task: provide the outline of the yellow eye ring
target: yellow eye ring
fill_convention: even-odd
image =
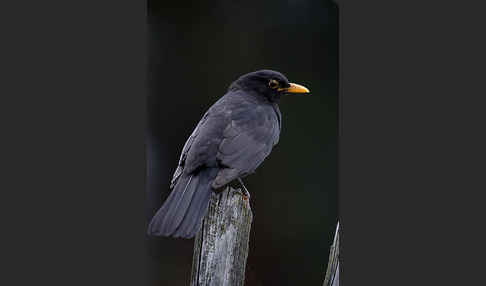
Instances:
[[[277,80],[273,79],[269,81],[269,86],[270,88],[275,89],[279,87],[279,82]]]

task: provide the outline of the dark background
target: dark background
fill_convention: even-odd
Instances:
[[[254,214],[247,267],[247,285],[322,285],[338,214],[337,189],[337,159],[338,111],[337,80],[338,66],[337,9],[334,4],[321,1],[242,1],[238,3],[226,1],[200,1],[191,5],[182,1],[179,6],[162,1],[148,1],[148,77],[149,81],[147,147],[148,177],[147,223],[169,193],[169,183],[184,143],[207,108],[225,93],[230,83],[241,75],[259,69],[272,69],[284,73],[290,81],[302,84],[311,90],[312,96],[286,96],[281,101],[280,106],[283,117],[283,127],[279,143],[255,174],[246,178],[245,182],[252,195],[251,204]],[[193,241],[148,237],[148,256],[150,268],[151,285],[188,285],[190,277]]]
[[[339,180],[339,219],[341,224],[340,285],[484,285],[484,163],[486,159],[484,129],[485,67],[484,3],[479,1],[453,2],[438,1],[336,0],[339,5],[339,55],[340,123],[338,176]],[[155,268],[161,275],[168,272],[148,259],[146,225],[151,210],[147,210],[146,180],[147,46],[147,18],[145,1],[110,1],[48,2],[4,2],[17,7],[5,10],[6,31],[3,35],[2,90],[4,127],[2,131],[2,217],[2,266],[1,285],[152,285]],[[285,114],[284,140],[281,144],[293,139],[289,126],[294,120]],[[304,105],[310,98],[287,98],[282,104]],[[278,158],[274,153],[258,173],[270,174],[267,165]],[[169,254],[191,260],[191,252],[187,255],[178,249]],[[177,10],[205,9],[202,3],[194,8],[180,6]]]

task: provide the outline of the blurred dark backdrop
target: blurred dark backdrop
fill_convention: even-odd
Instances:
[[[337,8],[334,3],[323,1],[199,1],[192,3],[185,1],[173,2],[148,0],[148,81],[150,93],[148,99],[147,160],[148,165],[147,200],[147,223],[169,193],[169,182],[178,160],[183,144],[207,108],[223,95],[230,83],[242,74],[260,69],[273,69],[284,73],[290,81],[306,85],[311,91],[313,96],[290,96],[282,98],[280,106],[283,116],[283,126],[279,143],[256,173],[246,178],[245,183],[252,195],[251,202],[254,218],[251,233],[246,285],[322,285],[337,218],[337,113],[338,109],[337,84],[338,61]],[[147,237],[147,257],[149,261],[150,285],[189,285],[192,256],[193,240]]]

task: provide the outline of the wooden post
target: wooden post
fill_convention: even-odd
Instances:
[[[231,187],[226,187],[226,189],[219,194],[213,193],[210,202],[208,212],[203,221],[202,227],[195,239],[191,278],[191,286],[236,286],[243,285],[245,280],[245,270],[248,253],[248,247],[250,230],[253,216],[251,210],[249,202],[249,198],[244,198],[240,189],[235,189]]]
[[[340,243],[339,242],[339,222],[338,222],[333,243],[330,249],[329,260],[327,269],[323,286],[339,286],[339,247]]]

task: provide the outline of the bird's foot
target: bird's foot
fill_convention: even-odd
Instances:
[[[245,186],[242,180],[240,179],[242,178],[238,178],[238,180],[240,184],[243,188],[243,199],[246,200],[250,199],[250,194],[246,187]]]

